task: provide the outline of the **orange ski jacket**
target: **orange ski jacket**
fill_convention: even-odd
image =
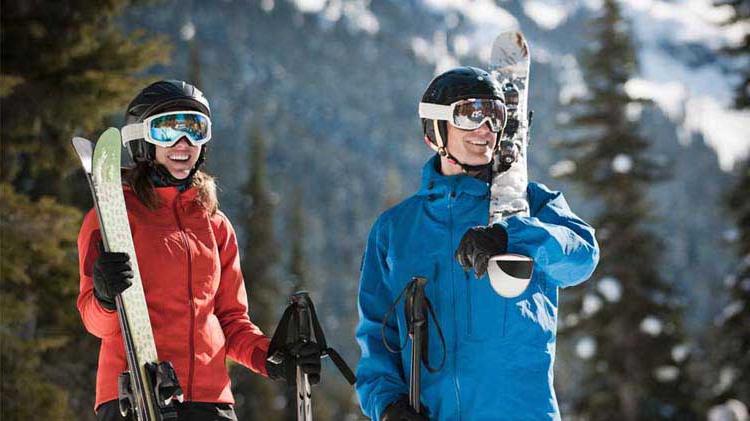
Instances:
[[[240,266],[237,239],[228,218],[220,211],[210,216],[196,201],[197,191],[192,188],[180,193],[175,187],[155,188],[162,205],[156,210],[147,209],[128,187],[124,187],[129,220],[159,360],[171,362],[174,366],[186,401],[234,403],[224,358],[229,357],[257,373],[266,376],[265,363],[269,340],[248,316],[248,301]],[[93,265],[99,255],[100,230],[96,213],[92,210],[85,216],[78,238],[80,289],[77,305],[86,329],[101,339],[96,386],[96,405],[118,398],[117,381],[119,374],[128,368],[117,313],[103,308],[95,297],[93,289]]]

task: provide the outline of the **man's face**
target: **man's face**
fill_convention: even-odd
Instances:
[[[493,153],[497,139],[497,133],[492,133],[487,122],[475,130],[465,130],[454,127],[450,124],[447,124],[447,150],[460,162],[470,165],[484,165],[491,162]]]

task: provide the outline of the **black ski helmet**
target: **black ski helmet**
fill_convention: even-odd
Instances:
[[[151,84],[140,91],[128,106],[125,115],[126,125],[140,122],[148,117],[159,113],[171,111],[199,111],[210,117],[210,109],[208,101],[200,90],[186,82],[178,80],[163,80]],[[152,162],[155,158],[155,146],[140,139],[127,142],[127,149],[132,159],[136,162]],[[205,157],[206,144],[202,146],[199,158],[195,165],[195,169],[199,168]]]
[[[505,102],[503,91],[499,83],[487,72],[479,68],[464,66],[449,70],[435,77],[430,83],[422,97],[421,102],[443,105],[449,105],[460,100],[472,98],[483,99],[498,99]],[[447,144],[447,122],[437,120],[421,118],[425,140],[428,145],[442,156],[451,157],[446,148]]]

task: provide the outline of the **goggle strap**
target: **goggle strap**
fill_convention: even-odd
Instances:
[[[419,116],[422,118],[440,120],[452,120],[452,107],[449,105],[444,105],[429,103],[420,102],[419,107]]]
[[[123,146],[125,146],[127,142],[139,139],[144,139],[145,137],[144,128],[145,126],[143,122],[131,124],[124,126],[121,130],[121,134]]]

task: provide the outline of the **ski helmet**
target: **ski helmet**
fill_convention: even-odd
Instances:
[[[421,102],[430,104],[449,105],[464,99],[497,99],[505,102],[503,91],[499,83],[487,72],[478,68],[466,66],[449,70],[435,77],[430,83],[422,97]],[[447,149],[447,121],[421,118],[425,142],[435,151],[462,166],[466,170],[473,169],[476,167],[461,163],[450,154]],[[501,133],[498,133],[497,147]]]
[[[198,111],[210,117],[210,109],[208,101],[200,90],[187,82],[176,80],[162,80],[145,87],[128,105],[125,116],[126,125],[140,122],[149,117],[163,112],[174,111]],[[134,162],[152,162],[155,158],[155,146],[141,139],[126,142],[128,152]],[[194,168],[195,173],[205,159],[206,145],[203,145],[197,162]]]

